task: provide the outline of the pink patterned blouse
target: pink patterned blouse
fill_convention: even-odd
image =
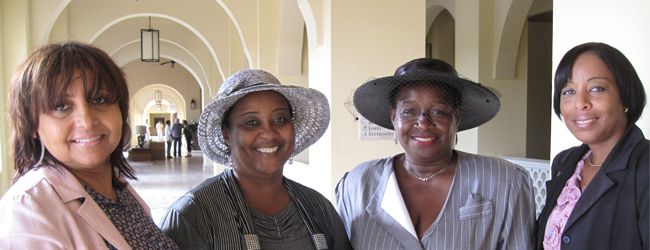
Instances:
[[[547,221],[543,243],[544,249],[550,249],[559,250],[563,231],[566,223],[574,207],[581,195],[581,173],[584,167],[586,161],[593,152],[589,151],[583,156],[582,160],[578,162],[575,171],[571,177],[569,178],[557,200],[557,203],[555,207],[552,211]]]

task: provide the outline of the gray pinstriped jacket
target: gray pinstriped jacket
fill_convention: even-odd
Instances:
[[[535,208],[531,183],[528,173],[521,167],[505,160],[456,151],[458,155],[458,164],[451,188],[444,206],[436,221],[431,225],[420,241],[398,222],[399,213],[386,211],[382,206],[382,200],[386,193],[386,188],[393,173],[393,161],[397,156],[365,162],[351,171],[342,178],[337,188],[338,209],[353,247],[359,249],[532,249]]]

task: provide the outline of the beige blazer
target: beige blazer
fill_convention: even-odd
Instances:
[[[99,206],[84,189],[77,179],[64,168],[42,167],[38,169],[30,171],[18,180],[4,195],[0,201],[0,249],[107,249],[104,239],[114,246],[119,249],[132,249]],[[126,187],[149,214],[149,208],[130,185]]]

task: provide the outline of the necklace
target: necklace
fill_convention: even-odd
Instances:
[[[436,176],[440,174],[445,170],[447,169],[447,165],[443,166],[441,169],[434,173],[429,176],[425,177],[421,177],[417,175],[417,174],[413,172],[406,166],[408,162],[405,158],[404,160],[405,164],[404,163],[404,168],[407,172],[408,173],[417,179],[423,182],[427,182],[434,178]]]
[[[594,164],[592,161],[593,156],[588,158],[588,163],[593,167],[600,167],[602,166],[602,162],[601,164]]]

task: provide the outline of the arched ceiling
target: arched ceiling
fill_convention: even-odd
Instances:
[[[220,84],[234,70],[229,66],[232,60],[241,60],[233,64],[251,66],[253,60],[249,51],[250,44],[243,40],[246,36],[255,41],[254,35],[245,35],[237,20],[238,14],[240,20],[251,15],[242,12],[245,8],[250,13],[250,3],[226,2],[219,0],[194,0],[191,5],[181,7],[179,3],[169,3],[157,0],[117,0],[113,1],[91,0],[31,0],[34,7],[32,11],[41,15],[30,16],[33,26],[32,35],[34,46],[41,44],[63,40],[74,40],[93,44],[107,51],[120,66],[126,65],[134,61],[139,61],[140,39],[140,29],[147,29],[151,19],[151,27],[160,31],[160,50],[161,60],[173,60],[193,74],[199,86],[205,94],[203,100],[210,100]],[[239,37],[240,44],[232,44],[238,41],[230,37]],[[250,27],[250,22],[246,20],[244,26]]]

